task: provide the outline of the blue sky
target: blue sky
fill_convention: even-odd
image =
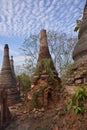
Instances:
[[[34,34],[39,33],[41,29],[52,30],[54,30],[60,32],[66,32],[67,34],[73,36],[78,34],[73,31],[76,24],[75,21],[80,18],[81,18],[83,10],[86,0],[0,0],[0,67],[2,63],[3,54],[3,50],[4,44],[9,44],[10,54],[14,56],[14,61],[15,65],[17,65],[21,64],[24,60],[24,56],[20,53],[20,49],[19,49],[23,42],[25,38],[26,38],[30,35],[28,34]]]

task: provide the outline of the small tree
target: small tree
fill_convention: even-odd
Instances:
[[[29,76],[24,73],[23,73],[19,75],[17,79],[19,80],[19,77],[23,85],[23,90],[25,91],[29,90],[31,85],[31,81],[29,77]]]
[[[67,65],[69,65],[71,63],[72,59],[72,52],[75,45],[77,41],[77,38],[75,37],[68,37],[66,33],[60,33],[53,31],[48,31],[47,34],[48,41],[49,47],[50,52],[54,62],[54,64],[56,68],[60,75],[62,75],[65,71],[67,67]],[[39,35],[31,35],[26,39],[25,39],[21,47],[22,53],[26,56],[26,60],[25,65],[24,65],[26,69],[31,72],[31,75],[34,71],[34,69],[36,65],[38,57],[39,51]]]

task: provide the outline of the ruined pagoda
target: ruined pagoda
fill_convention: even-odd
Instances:
[[[66,88],[68,88],[69,85],[71,90],[72,87],[72,89],[76,86],[86,86],[87,84],[87,0],[86,1],[86,3],[84,9],[82,21],[79,32],[78,37],[78,41],[74,49],[73,54],[74,64],[72,65],[70,73],[69,72],[66,78],[67,83],[66,87],[67,86]]]
[[[74,49],[73,54],[73,58],[76,64],[79,64],[83,62],[87,61],[87,0],[86,0],[86,4],[85,4],[83,16],[81,25],[78,36],[78,41]]]
[[[46,30],[41,30],[40,35],[40,48],[37,64],[35,72],[33,78],[31,88],[31,96],[33,103],[34,107],[47,107],[51,105],[51,106],[57,102],[58,102],[61,85],[61,81],[55,68],[49,51],[47,39]]]
[[[9,54],[9,49],[8,44],[5,44],[4,49],[4,54],[2,67],[0,77],[0,90],[6,89],[5,90],[7,91],[8,99],[8,105],[12,105],[18,101],[19,95],[18,97],[18,92],[16,86],[16,81],[13,70],[14,70],[13,61],[13,60],[12,58],[10,63]]]

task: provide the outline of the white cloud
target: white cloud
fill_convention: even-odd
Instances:
[[[16,57],[14,57],[14,62],[17,63],[21,63],[19,62],[23,63],[25,60],[25,56],[21,55],[20,55]]]
[[[78,12],[78,8],[75,6],[79,4],[79,7],[84,6],[85,2],[85,0],[74,0],[76,1],[70,0],[65,0],[61,1],[55,0],[40,0],[42,1],[34,0],[33,1],[31,0],[12,0],[6,1],[8,0],[0,0],[0,35],[8,35],[6,36],[13,35],[18,35],[18,36],[22,35],[24,36],[29,34],[30,33],[37,31],[39,32],[41,28],[42,27],[48,30],[50,30],[50,26],[53,30],[54,29],[56,24],[57,24],[56,30],[61,30],[65,29],[62,27],[65,26],[68,24],[70,25],[69,22],[67,24],[66,21],[69,21],[69,19],[72,15],[72,20],[71,24],[73,24],[73,23],[79,15],[80,14],[75,12]],[[60,27],[60,23],[62,24],[61,26]],[[67,31],[67,28],[66,30],[63,31]],[[65,23],[65,25],[63,25],[63,24]],[[71,30],[72,32],[72,27]]]
[[[21,36],[26,37],[31,33],[39,33],[42,28],[46,29],[48,32],[48,30],[63,31],[70,34],[70,33],[74,33],[74,28],[76,19],[78,19],[82,11],[81,12],[78,8],[84,9],[85,1],[87,0],[0,0],[0,35],[3,36]],[[14,56],[14,60],[15,64],[21,64],[25,62],[25,56],[21,55],[17,49],[17,44],[15,48],[15,44],[12,43],[12,46],[8,47],[11,49],[9,49],[10,53],[9,54]],[[2,52],[4,47],[4,46],[0,44],[0,52]],[[1,59],[0,63],[2,61]]]

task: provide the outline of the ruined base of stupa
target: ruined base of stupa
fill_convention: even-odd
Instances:
[[[79,31],[78,37],[78,41],[74,48],[72,58],[73,56],[74,63],[69,69],[68,67],[68,72],[69,72],[67,76],[66,77],[66,81],[67,87],[66,87],[67,89],[69,85],[71,89],[72,89],[77,86],[77,87],[80,86],[87,86],[87,0],[84,8],[83,16]]]
[[[32,86],[31,87],[31,91],[32,99],[34,107],[52,107],[53,105],[57,105],[55,104],[59,101],[60,97],[61,81],[59,77],[58,76],[57,72],[55,70],[53,71],[51,76],[52,76],[54,77],[50,77],[50,75],[45,71],[47,70],[42,70],[41,74],[39,75],[35,75],[33,78]]]
[[[74,63],[75,64],[73,64],[68,68],[66,77],[65,78],[65,84],[67,85],[65,85],[68,92],[72,94],[76,88],[80,87],[84,87],[87,86],[87,61],[83,61],[82,63],[78,64],[78,65]]]

